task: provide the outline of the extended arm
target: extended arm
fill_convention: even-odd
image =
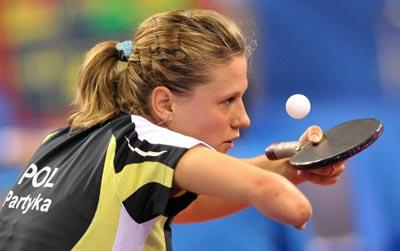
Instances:
[[[279,222],[299,227],[305,224],[311,214],[311,208],[310,204],[303,194],[290,182],[286,178],[272,172],[260,169],[245,162],[226,155],[208,149],[203,147],[195,147],[187,152],[179,162],[175,172],[174,180],[177,187],[203,195],[219,198],[223,200],[230,201],[235,205],[241,208],[248,205],[252,205],[265,215]],[[196,215],[196,211],[192,214],[180,215],[176,217],[178,222],[191,222],[199,220]]]
[[[330,166],[312,170],[313,171],[299,171],[289,164],[288,159],[277,160],[273,161],[267,159],[264,154],[251,158],[241,160],[253,166],[281,175],[296,185],[306,181],[308,181],[316,184],[327,185],[336,183],[345,168],[344,162],[336,163],[334,169]],[[216,197],[208,195],[200,194],[197,199],[173,219],[175,223],[180,223],[211,220],[229,215],[249,206],[250,204],[236,201],[228,200],[226,198]],[[300,140],[308,140],[312,142],[317,143],[322,139],[322,130],[317,126],[310,126],[300,138]]]

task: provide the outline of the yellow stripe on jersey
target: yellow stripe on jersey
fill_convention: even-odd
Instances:
[[[118,188],[118,191],[121,201],[125,200],[141,187],[146,184],[153,182],[158,183],[166,187],[170,188],[172,187],[174,170],[168,166],[163,164],[159,162],[153,162],[149,161],[135,164],[129,164],[124,167],[121,172],[116,174],[116,180]]]
[[[44,143],[47,141],[53,136],[59,132],[60,131],[56,131],[52,133],[51,133],[45,137],[43,141],[41,142]]]
[[[164,226],[168,218],[164,216],[159,216],[159,219],[154,224],[145,242],[145,244],[143,248],[143,251],[162,251],[166,250],[165,234],[164,230]]]
[[[96,212],[91,223],[88,228],[88,229],[72,250],[78,251],[97,250],[95,251],[106,250],[112,250],[113,245],[119,221],[121,205],[121,203],[117,195],[115,183],[114,159],[116,146],[116,140],[114,136],[112,136],[107,150],[100,191],[99,200]]]

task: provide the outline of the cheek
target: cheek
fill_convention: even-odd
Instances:
[[[195,116],[196,118],[196,125],[194,125],[197,129],[198,130],[198,134],[202,135],[202,139],[207,139],[206,138],[211,140],[225,136],[223,132],[227,130],[229,126],[228,119],[223,114],[215,112],[210,112],[205,114],[205,116]]]
[[[190,104],[183,108],[179,114],[176,118],[173,128],[169,128],[182,133],[186,135],[194,137],[203,141],[213,146],[226,137],[226,132],[229,128],[229,122],[228,115],[223,113],[219,107],[217,106],[205,104],[203,103],[201,106],[197,104],[196,105]]]

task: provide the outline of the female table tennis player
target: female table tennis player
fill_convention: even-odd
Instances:
[[[240,130],[251,125],[242,100],[247,87],[247,60],[251,52],[240,29],[229,19],[212,11],[194,10],[166,12],[154,15],[140,25],[132,40],[124,42],[108,41],[96,45],[87,54],[81,70],[75,102],[76,109],[70,117],[68,127],[58,130],[47,137],[29,162],[26,168],[7,195],[0,212],[0,250],[171,250],[170,222],[198,222],[225,216],[252,205],[271,219],[302,229],[311,215],[311,205],[295,185],[305,181],[321,184],[334,184],[344,169],[343,163],[308,171],[296,171],[286,159],[271,162],[262,156],[244,160],[225,155],[240,135]],[[304,132],[302,139],[319,142],[323,131],[314,125]],[[118,61],[127,61],[120,72],[116,70]]]

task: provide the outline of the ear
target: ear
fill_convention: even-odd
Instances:
[[[163,86],[156,86],[158,87],[154,88],[151,94],[151,103],[154,116],[156,120],[156,122],[168,121],[171,117],[172,111],[172,101],[174,96],[173,94],[167,87]]]

